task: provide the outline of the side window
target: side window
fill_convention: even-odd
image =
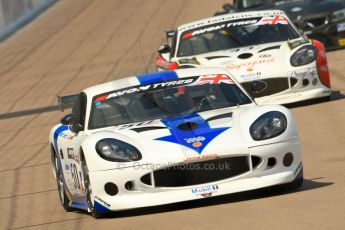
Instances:
[[[85,122],[86,112],[87,102],[87,98],[86,94],[82,92],[79,97],[80,101],[80,113],[79,122],[84,128],[85,126]]]
[[[86,94],[82,92],[83,93],[80,93],[78,98],[72,110],[72,112],[74,115],[76,119],[76,120],[73,126],[74,126],[74,130],[78,130],[79,131],[84,130],[85,123],[86,109],[87,102],[87,98]]]
[[[174,57],[176,48],[177,38],[177,32],[176,30],[172,38],[171,45],[171,49],[170,58]]]

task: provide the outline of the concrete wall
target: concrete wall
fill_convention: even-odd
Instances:
[[[58,0],[0,0],[0,42],[6,38],[33,19],[48,7],[52,4]]]

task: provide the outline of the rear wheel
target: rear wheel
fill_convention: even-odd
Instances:
[[[65,211],[69,212],[71,209],[69,206],[69,202],[70,202],[67,196],[65,191],[62,177],[62,173],[59,167],[58,160],[58,159],[55,153],[54,154],[54,165],[56,177],[57,186],[60,200],[61,205],[62,205],[65,210]]]
[[[101,213],[96,210],[93,203],[91,198],[92,196],[92,188],[90,183],[88,167],[87,166],[84,156],[82,154],[81,161],[81,165],[83,177],[85,191],[85,195],[87,200],[88,208],[88,210],[94,218],[98,219],[99,218],[102,216]]]

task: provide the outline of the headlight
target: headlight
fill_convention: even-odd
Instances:
[[[264,114],[261,116],[251,125],[250,130],[251,137],[256,141],[269,139],[278,136],[283,133],[286,129],[287,125],[287,120],[286,116],[282,113],[277,111],[273,111]]]
[[[106,160],[117,162],[128,162],[137,161],[141,159],[142,157],[138,149],[131,145],[119,140],[107,138],[108,139],[103,139],[97,142],[96,147],[96,151],[100,157],[101,157]]]
[[[338,21],[345,18],[345,9],[340,9],[342,10],[338,10],[334,12],[333,11],[331,18],[332,22]]]
[[[306,65],[312,62],[316,59],[317,55],[317,48],[311,45],[307,45],[300,48],[291,56],[290,61],[291,65],[294,66],[299,66]]]

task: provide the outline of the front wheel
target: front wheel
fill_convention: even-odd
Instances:
[[[60,200],[60,202],[62,206],[67,212],[71,211],[71,209],[69,206],[69,202],[70,202],[67,196],[65,191],[62,177],[62,173],[58,163],[58,160],[56,155],[54,152],[54,166],[56,177],[57,186]]]
[[[95,209],[94,204],[92,201],[91,196],[92,198],[92,188],[90,183],[89,174],[88,168],[84,156],[82,156],[81,159],[81,166],[83,177],[85,191],[85,195],[87,200],[88,208],[88,210],[95,219],[101,218],[102,216],[102,214]]]

